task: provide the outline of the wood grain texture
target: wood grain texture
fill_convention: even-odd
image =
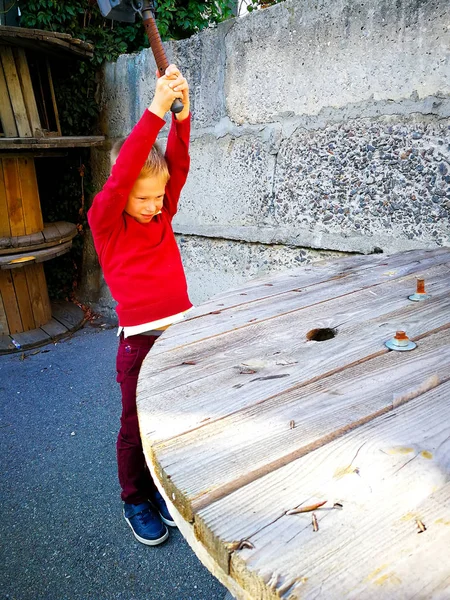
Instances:
[[[436,292],[430,300],[418,306],[407,299],[410,282],[398,282],[395,294],[391,281],[380,287],[378,295],[374,296],[367,290],[362,290],[349,297],[332,300],[238,330],[152,357],[151,353],[144,362],[138,385],[138,398],[142,431],[154,441],[166,439],[198,427],[207,422],[218,419],[280,393],[329,375],[338,370],[387,352],[383,342],[393,336],[396,330],[404,328],[412,338],[448,324],[449,302],[446,279],[442,275],[450,272],[444,264],[432,276],[430,270],[429,281],[434,279]],[[334,327],[342,323],[335,338],[325,342],[309,342],[306,336],[309,331],[317,326]],[[173,408],[169,418],[164,418],[167,405]]]
[[[93,45],[85,41],[74,38],[67,34],[60,33],[41,30],[18,27],[2,26],[0,30],[0,42],[30,49],[36,52],[36,48],[59,58],[61,58],[61,54],[75,54],[81,57],[92,57],[93,53]]]
[[[11,272],[12,279],[22,324],[22,330],[25,331],[33,329],[37,326],[34,319],[33,308],[28,289],[27,279],[23,270],[18,269]]]
[[[54,89],[52,76],[50,64],[48,58],[47,58],[46,62],[48,79],[53,107],[56,124],[56,131],[59,137],[62,135],[56,98]]]
[[[84,313],[82,309],[78,306],[72,303],[64,302],[58,303],[56,302],[52,304],[52,314],[53,318],[71,330],[80,325],[83,321],[84,317]]]
[[[27,114],[23,95],[19,77],[16,66],[12,50],[9,46],[0,46],[0,55],[10,99],[19,137],[31,137],[32,133]]]
[[[15,334],[14,337],[15,341],[20,344],[22,350],[39,345],[50,342],[51,338],[49,334],[41,328],[34,328],[34,329]]]
[[[22,249],[28,252],[48,248],[56,245],[60,245],[74,238],[77,234],[77,229],[75,224],[66,222],[55,222],[57,223],[44,224],[44,229],[36,233],[30,235],[0,238],[0,255],[5,255],[10,254],[14,251]]]
[[[39,264],[30,264],[23,268],[26,275],[29,293],[33,309],[33,313],[36,327],[43,325],[49,321],[52,315],[43,266]]]
[[[255,549],[230,552],[230,569],[245,588],[258,598],[256,591],[260,587],[268,591],[267,598],[289,598],[296,587],[296,593],[292,598],[311,598],[320,593],[322,598],[365,598],[365,595],[348,595],[352,588],[364,583],[371,584],[370,576],[380,567],[405,554],[406,546],[418,536],[415,518],[421,518],[425,524],[444,518],[445,514],[437,512],[431,521],[422,511],[422,506],[441,490],[447,496],[450,459],[449,433],[445,421],[448,417],[448,406],[440,400],[450,393],[450,383],[445,383],[397,409],[296,461],[201,511],[196,518],[196,532],[200,540],[205,539],[210,554],[223,549],[234,539],[249,539]],[[291,515],[285,514],[293,507],[312,502],[317,499],[328,500],[327,505],[317,511],[319,531],[313,532],[309,514]],[[382,597],[383,587],[378,587],[379,598],[390,598],[394,586],[390,586]],[[239,510],[240,519],[225,518]],[[332,508],[336,501],[343,505],[341,510]]]
[[[53,317],[52,319],[40,327],[45,332],[51,337],[54,338],[62,335],[68,332],[70,329],[55,319]]]
[[[9,328],[6,314],[2,297],[1,290],[0,291],[0,336],[5,336],[10,333],[9,332]]]
[[[11,230],[9,218],[8,204],[8,200],[5,181],[4,176],[3,168],[3,164],[0,159],[0,238],[4,238],[9,239],[11,235]]]
[[[17,47],[13,49],[13,55],[20,82],[27,115],[31,130],[31,136],[39,136],[43,135],[40,120],[33,88],[27,59],[25,49]],[[13,134],[14,138],[17,134]]]
[[[7,328],[9,329],[9,333],[13,334],[23,330],[21,318],[11,274],[7,271],[0,271],[0,293],[7,321]]]
[[[18,168],[18,175],[20,184],[23,212],[24,218],[25,234],[29,235],[41,232],[44,228],[41,208],[35,167],[33,158],[17,158]]]
[[[187,321],[170,328],[144,362],[138,384],[138,413],[146,460],[174,514],[177,524],[201,560],[240,600],[341,598],[393,600],[446,593],[450,579],[450,564],[435,559],[444,555],[450,540],[450,314],[450,249],[422,250],[386,257],[353,257],[311,269],[311,273],[290,273],[250,284],[197,308]],[[398,330],[404,330],[418,345],[412,353],[390,352],[383,343]],[[430,298],[417,304],[409,300],[418,276],[424,277]],[[312,341],[312,330],[331,330],[326,342]]]
[[[12,236],[26,235],[21,192],[17,158],[1,158],[3,168],[4,184],[6,194],[10,232]]]
[[[277,469],[390,410],[404,401],[410,399],[450,378],[450,330],[423,339],[419,353],[389,353],[302,388],[283,393],[186,434],[153,446],[148,455],[155,457],[160,478],[168,492],[176,492],[178,509],[189,518],[202,507]],[[195,467],[202,464],[202,478],[198,478]]]
[[[17,128],[12,107],[9,93],[3,67],[0,59],[0,96],[2,99],[0,103],[0,119],[3,131],[6,137],[16,137],[18,134]]]
[[[54,245],[33,251],[25,252],[11,252],[6,255],[0,253],[0,270],[9,270],[17,268],[22,268],[25,263],[33,264],[34,263],[41,263],[61,255],[69,251],[72,245],[71,241],[56,245]]]
[[[30,149],[39,152],[44,148],[67,148],[101,146],[105,140],[105,136],[64,136],[62,137],[51,137],[35,138],[27,137],[29,138],[16,137],[0,138],[0,151],[7,150],[21,150]]]
[[[44,238],[41,231],[30,235],[0,238],[0,254],[6,254],[10,253],[12,249],[16,249],[22,247],[26,247],[28,251],[32,246],[38,246],[44,243]]]
[[[265,283],[260,286],[252,286],[252,290],[260,295],[266,290],[264,297],[243,301],[239,305],[237,297],[230,301],[232,306],[219,308],[222,303],[215,300],[207,304],[197,308],[187,320],[168,329],[155,346],[153,356],[170,349],[212,337],[228,331],[283,314],[335,298],[345,296],[362,289],[372,289],[373,295],[377,294],[377,285],[412,275],[425,275],[426,268],[437,265],[450,263],[450,250],[438,251],[422,254],[420,260],[414,260],[412,256],[403,257],[404,263],[399,262],[398,256],[395,263],[385,261],[380,264],[370,263],[371,268],[352,270],[347,267],[323,282],[323,268],[312,276],[302,272],[279,276],[269,289]],[[412,294],[415,290],[415,282],[411,279]],[[308,276],[312,279],[312,283],[305,283]],[[238,298],[243,298],[239,292]],[[339,266],[333,265],[335,269]]]

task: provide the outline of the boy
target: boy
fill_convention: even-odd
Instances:
[[[136,387],[141,364],[157,338],[169,325],[182,319],[185,312],[192,306],[187,293],[187,286],[180,255],[170,223],[177,210],[177,203],[189,169],[189,152],[190,117],[188,84],[175,65],[170,65],[163,76],[158,78],[153,101],[131,133],[118,150],[113,148],[111,173],[101,192],[96,196],[88,213],[88,218],[100,264],[112,295],[117,302],[120,340],[117,357],[117,381],[121,384],[122,400],[121,425],[117,442],[118,471],[124,505],[124,516],[137,540],[148,545],[156,545],[165,541],[169,535],[166,525],[175,526],[164,500],[157,490],[146,465],[140,438],[136,407]],[[175,98],[180,98],[184,106],[183,111],[173,116],[164,157],[154,144],[158,133],[165,123],[163,118],[170,108]]]

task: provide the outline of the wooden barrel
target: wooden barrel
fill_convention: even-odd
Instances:
[[[45,324],[52,318],[51,309],[43,266],[40,262],[27,265],[23,265],[19,268],[0,270],[0,335],[14,334],[32,330]]]
[[[0,237],[10,237],[28,235],[42,231],[44,228],[34,161],[33,157],[7,157],[3,155],[0,159]]]

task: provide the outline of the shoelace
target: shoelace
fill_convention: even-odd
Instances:
[[[154,517],[152,509],[149,507],[136,515],[141,521],[144,526],[148,524]]]

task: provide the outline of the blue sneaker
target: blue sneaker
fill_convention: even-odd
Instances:
[[[152,501],[155,507],[158,511],[162,521],[167,525],[171,527],[175,527],[177,526],[170,513],[167,506],[165,501],[161,494],[157,491],[153,494]]]
[[[167,528],[161,520],[159,515],[148,501],[143,503],[136,505],[125,503],[123,512],[125,519],[132,530],[134,535],[139,542],[148,545],[159,545],[167,539],[169,534]]]

